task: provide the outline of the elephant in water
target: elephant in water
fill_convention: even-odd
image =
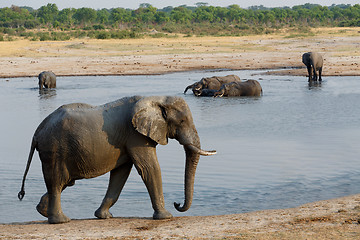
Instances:
[[[109,208],[115,204],[134,165],[146,185],[154,210],[153,219],[160,219],[172,218],[171,214],[165,209],[160,166],[156,154],[156,144],[166,145],[169,138],[176,139],[184,148],[186,156],[185,173],[185,201],[183,207],[178,203],[174,203],[176,209],[181,212],[186,211],[190,208],[192,202],[194,181],[195,174],[200,155],[214,155],[217,151],[205,151],[200,148],[200,142],[189,107],[183,99],[178,97],[157,96],[149,97],[133,96],[98,106],[76,103],[61,106],[42,121],[36,130],[33,137],[27,164],[22,183],[22,188],[18,195],[20,200],[25,196],[24,186],[25,181],[35,149],[39,152],[47,192],[42,197],[37,207],[38,212],[48,218],[48,223],[63,223],[71,220],[64,214],[61,208],[60,194],[66,187],[74,185],[76,180],[100,176],[110,171],[110,178],[107,192],[100,206],[95,212],[95,216],[102,219],[112,217]]]
[[[244,82],[235,82],[224,84],[221,86],[220,90],[215,93],[213,97],[233,96],[258,96],[262,95],[262,88],[259,82],[255,80],[248,80]]]
[[[41,90],[44,88],[42,87],[49,88],[56,88],[56,76],[53,72],[49,71],[44,71],[40,73],[38,77],[39,81],[39,89]]]
[[[213,97],[215,93],[216,92],[219,90],[209,89],[203,88],[205,89],[203,89],[197,93],[201,94],[200,95],[196,95],[196,96],[209,97]]]
[[[309,82],[313,80],[315,81],[320,80],[318,81],[322,81],[321,74],[322,74],[323,62],[323,58],[319,53],[315,52],[307,52],[302,55],[302,62],[306,65],[308,73],[309,78],[308,79]],[[317,74],[317,72],[316,74],[317,70],[319,74],[319,80]]]
[[[220,77],[216,76],[204,78],[203,78],[199,81],[194,83],[194,84],[187,86],[185,90],[184,89],[184,94],[186,93],[188,89],[192,89],[193,92],[195,96],[208,96],[211,92],[207,91],[203,94],[203,89],[215,90],[219,90],[221,86],[225,83],[235,82],[239,82],[241,81],[239,77],[235,75],[229,75]]]

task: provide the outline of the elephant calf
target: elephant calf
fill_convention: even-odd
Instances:
[[[237,82],[227,83],[222,85],[219,91],[215,92],[214,97],[233,96],[258,96],[262,95],[262,88],[259,82],[255,80],[248,80],[244,82]]]
[[[26,168],[23,178],[21,190],[18,195],[20,200],[25,196],[24,185],[34,151],[37,150],[42,164],[42,169],[47,191],[42,197],[37,207],[38,212],[48,218],[48,223],[63,223],[71,220],[63,213],[61,206],[61,193],[66,187],[74,185],[76,180],[100,176],[110,171],[110,178],[108,188],[102,203],[95,213],[98,218],[112,218],[109,208],[115,204],[134,165],[148,190],[154,211],[153,218],[158,219],[172,218],[171,214],[165,209],[160,166],[156,154],[156,148],[158,144],[166,145],[169,138],[176,139],[184,148],[186,157],[185,172],[185,199],[183,207],[178,203],[173,204],[178,211],[187,211],[191,206],[193,195],[193,188],[196,169],[200,155],[213,155],[217,151],[205,151],[200,148],[200,140],[194,124],[190,110],[183,98],[168,96],[147,97],[134,96],[97,106],[80,103],[75,103],[61,106],[42,121],[35,132],[33,138]]]
[[[43,89],[43,87],[48,88],[56,88],[56,76],[53,72],[49,71],[44,71],[40,73],[38,77],[39,81],[39,89]]]
[[[188,89],[192,89],[193,92],[195,96],[212,96],[214,92],[215,91],[204,91],[204,89],[215,90],[219,90],[224,83],[236,82],[240,82],[241,81],[239,77],[235,75],[229,75],[220,77],[216,76],[204,78],[203,78],[199,81],[191,85],[187,86],[185,90],[184,89],[184,94],[186,93]]]
[[[315,52],[306,52],[308,53],[304,53],[302,57],[302,62],[306,65],[308,73],[309,78],[308,79],[309,82],[313,80],[316,81],[317,81],[317,79],[320,81],[322,81],[321,74],[322,74],[323,62],[323,58],[319,53]],[[319,74],[319,79],[318,79],[317,72],[316,74],[317,70]]]

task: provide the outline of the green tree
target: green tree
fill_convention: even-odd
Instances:
[[[151,23],[155,22],[155,14],[157,10],[156,8],[149,4],[144,4],[146,3],[142,4],[139,6],[141,7],[134,11],[133,12],[134,17],[138,22],[145,23]]]
[[[64,25],[72,25],[74,23],[73,16],[76,11],[75,9],[71,8],[65,8],[59,12],[56,20],[61,24]]]
[[[27,25],[30,25],[30,22],[32,23],[31,25],[36,24],[34,18],[29,12],[27,9],[24,9],[13,5],[11,8],[6,7],[1,9],[0,10],[0,26],[7,27],[19,28],[19,27]]]
[[[170,19],[178,23],[188,23],[191,21],[192,17],[192,11],[184,7],[180,6],[173,9],[170,14]]]
[[[111,10],[110,15],[110,21],[113,23],[117,23],[122,24],[131,22],[132,19],[131,12],[130,10],[127,10],[123,8],[115,8]]]
[[[225,22],[227,19],[228,14],[229,10],[228,8],[220,7],[216,7],[214,11],[214,18],[215,18],[217,22]]]
[[[97,16],[96,21],[101,24],[108,24],[109,22],[110,12],[106,9],[102,9],[97,11]]]
[[[196,9],[193,15],[194,21],[199,22],[214,22],[215,16],[214,11],[215,13],[215,7],[209,6],[211,7],[201,6],[197,8]]]
[[[90,23],[92,23],[96,20],[97,16],[96,10],[95,10],[91,8],[87,8],[83,7],[84,8],[77,9],[73,16],[73,17],[78,23],[82,25],[86,25]]]
[[[170,21],[170,17],[169,16],[166,12],[158,11],[157,11],[154,16],[155,20],[155,23],[160,24],[162,24]]]
[[[56,4],[49,3],[45,6],[40,7],[37,11],[37,16],[42,24],[49,24],[53,22],[56,18],[59,12],[58,8]]]

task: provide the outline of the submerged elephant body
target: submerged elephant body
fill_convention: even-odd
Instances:
[[[228,75],[226,76],[219,77],[217,76],[202,78],[200,81],[186,87],[185,91],[184,89],[184,94],[186,93],[188,89],[192,89],[193,92],[195,96],[210,96],[213,91],[208,91],[204,89],[213,90],[219,90],[223,84],[233,82],[239,82],[241,81],[239,77],[235,75]]]
[[[100,207],[96,210],[95,215],[99,218],[106,218],[113,217],[108,210],[117,200],[134,164],[148,190],[154,211],[153,219],[160,219],[169,218],[173,216],[165,209],[160,168],[156,154],[156,147],[158,143],[163,145],[167,144],[168,138],[176,139],[184,148],[186,155],[185,182],[185,201],[183,206],[174,204],[178,211],[185,211],[190,207],[192,200],[194,179],[196,168],[200,155],[213,155],[215,151],[208,152],[200,149],[200,141],[194,124],[190,110],[183,98],[173,97],[135,97],[125,98],[100,106],[77,103],[62,106],[45,118],[35,132],[33,139],[26,169],[24,174],[22,188],[19,194],[19,199],[23,198],[25,193],[24,188],[25,180],[35,148],[39,153],[47,189],[36,209],[48,219],[49,223],[61,223],[71,221],[62,213],[60,198],[61,193],[67,186],[71,186],[79,179],[97,177],[110,171],[110,177],[108,189]]]
[[[244,82],[235,82],[224,84],[221,86],[220,90],[215,93],[214,96],[217,97],[221,97],[225,96],[229,97],[240,96],[260,96],[262,93],[262,88],[259,82],[255,80],[248,80]]]
[[[308,73],[308,81],[318,81],[316,80],[322,81],[322,76],[321,78],[322,73],[323,63],[323,58],[319,53],[315,52],[306,52],[308,53],[304,53],[302,57],[302,62],[306,65]],[[317,72],[319,73],[317,76]]]
[[[38,77],[39,81],[39,89],[43,89],[43,87],[48,88],[56,88],[56,76],[53,72],[49,71],[44,71],[40,73]]]

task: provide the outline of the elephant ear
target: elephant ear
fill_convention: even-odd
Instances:
[[[167,132],[167,123],[164,117],[166,115],[163,108],[160,103],[151,98],[143,98],[135,105],[133,114],[132,123],[136,131],[150,138],[156,142],[162,145],[166,145],[168,143]]]

